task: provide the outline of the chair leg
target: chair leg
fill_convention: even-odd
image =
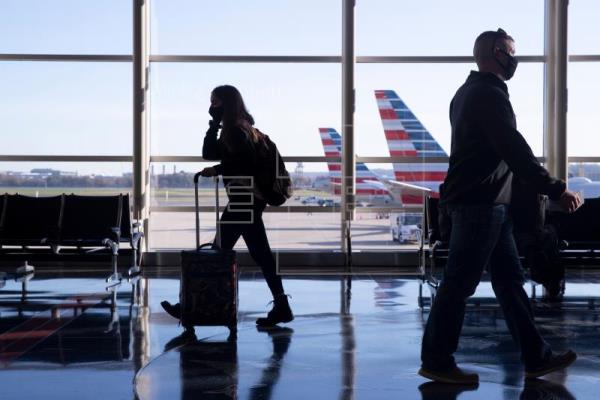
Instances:
[[[139,274],[141,272],[139,256],[139,250],[137,246],[136,247],[132,246],[132,250],[133,264],[128,270],[128,275],[130,278],[134,276]],[[138,245],[139,247],[139,242]]]
[[[113,271],[112,275],[106,278],[106,282],[110,284],[119,283],[120,283],[122,279],[122,275],[118,272],[117,268],[118,260],[118,255],[117,255],[113,253],[112,257]]]

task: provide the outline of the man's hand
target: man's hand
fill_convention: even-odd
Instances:
[[[208,167],[206,168],[205,168],[200,172],[201,176],[206,177],[212,177],[217,176],[217,172],[214,167]]]
[[[582,205],[582,201],[578,193],[573,192],[566,189],[561,196],[559,201],[562,206],[570,213],[574,212],[578,208]]]

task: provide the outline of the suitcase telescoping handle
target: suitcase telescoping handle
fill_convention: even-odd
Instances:
[[[199,207],[198,184],[201,173],[200,171],[194,175],[195,199],[195,216],[196,238],[196,248],[199,249],[206,246],[204,245],[200,246],[200,228]],[[218,176],[214,176],[215,186],[215,206],[216,222],[216,233],[215,242],[217,247],[220,248],[221,246],[220,223],[219,222],[219,194],[218,190],[219,186],[219,180]]]

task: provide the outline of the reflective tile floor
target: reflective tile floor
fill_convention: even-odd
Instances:
[[[341,277],[284,279],[297,320],[278,329],[258,330],[253,320],[266,312],[269,299],[265,283],[253,272],[243,272],[240,281],[240,321],[237,336],[233,338],[225,327],[196,327],[196,340],[180,338],[181,329],[174,320],[164,313],[159,304],[162,299],[176,300],[179,286],[176,269],[150,269],[138,281],[126,282],[107,290],[104,281],[105,271],[63,270],[37,270],[32,280],[20,282],[8,276],[0,290],[0,399],[13,399],[375,399],[599,399],[600,375],[600,306],[598,273],[573,274],[567,288],[568,301],[559,306],[536,302],[536,316],[544,335],[556,349],[574,348],[580,357],[568,372],[556,373],[539,380],[525,382],[515,346],[510,338],[501,313],[490,298],[492,292],[489,283],[482,283],[467,312],[457,360],[466,368],[479,373],[481,382],[477,389],[433,384],[418,376],[420,340],[427,313],[418,307],[419,282],[413,277],[358,276],[350,283]]]

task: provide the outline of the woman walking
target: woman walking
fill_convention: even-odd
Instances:
[[[231,250],[241,236],[244,240],[253,259],[260,267],[273,297],[273,307],[266,317],[256,319],[256,324],[260,326],[271,326],[284,322],[291,322],[294,318],[280,277],[276,272],[276,263],[268,242],[262,215],[267,204],[255,184],[257,173],[261,173],[257,167],[257,149],[265,145],[263,134],[254,127],[254,119],[247,110],[240,92],[234,86],[224,85],[215,88],[211,93],[209,113],[213,119],[209,121],[209,128],[204,139],[202,155],[205,160],[220,160],[220,164],[201,170],[201,176],[208,177],[222,175],[224,183],[228,190],[229,202],[220,219],[220,241],[222,250]],[[180,319],[180,305],[163,301],[161,304],[167,313],[176,318]]]

